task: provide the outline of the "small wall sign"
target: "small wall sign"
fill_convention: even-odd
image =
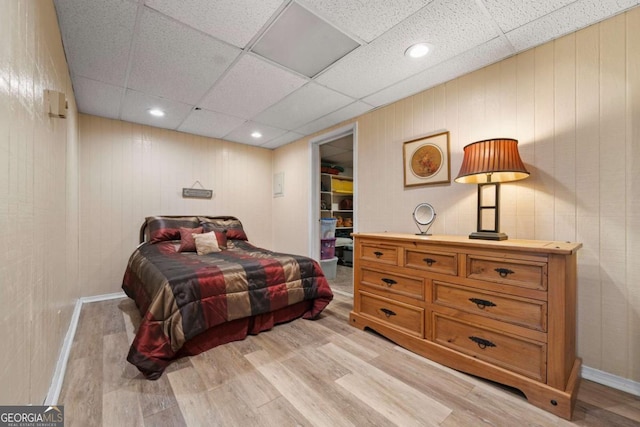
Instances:
[[[213,191],[208,189],[183,188],[182,193],[183,198],[190,198],[211,199],[212,197]]]
[[[192,198],[207,199],[211,199],[213,194],[213,190],[209,189],[205,189],[199,181],[195,181],[191,188],[182,188],[182,194],[183,198]],[[201,188],[194,188],[197,183]]]

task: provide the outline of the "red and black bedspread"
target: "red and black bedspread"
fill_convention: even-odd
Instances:
[[[194,354],[218,344],[243,338],[248,333],[255,333],[296,317],[315,319],[333,298],[330,287],[317,262],[307,257],[278,253],[256,247],[245,241],[235,240],[234,248],[206,255],[198,255],[193,252],[176,252],[176,242],[168,241],[151,244],[142,244],[130,257],[123,281],[123,291],[134,300],[143,316],[127,359],[149,379],[157,379],[171,361],[186,354]],[[203,344],[203,337],[214,328],[229,336],[207,338],[212,344]],[[190,340],[198,343],[188,348]],[[260,323],[254,327],[252,322]]]

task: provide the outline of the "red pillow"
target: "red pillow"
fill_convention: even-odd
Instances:
[[[197,217],[172,217],[155,216],[145,218],[146,224],[146,232],[150,243],[155,243],[163,241],[176,240],[181,237],[179,229],[182,227],[187,228],[199,227],[199,223]]]
[[[247,236],[242,227],[235,227],[233,228],[228,228],[226,231],[226,237],[227,239],[238,240],[248,240]]]
[[[181,239],[181,243],[179,249],[178,247],[178,252],[196,252],[195,240],[192,234],[202,234],[203,230],[203,227],[192,228],[188,228],[180,227],[179,230]]]
[[[227,236],[225,232],[214,230],[217,239],[218,245],[220,249],[227,249]]]
[[[240,221],[236,219],[203,218],[202,217],[201,225],[203,225],[205,232],[210,231],[225,231],[227,239],[236,240],[248,240],[247,236]]]

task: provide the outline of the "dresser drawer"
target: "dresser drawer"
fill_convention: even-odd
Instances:
[[[361,258],[364,260],[370,260],[390,265],[397,265],[397,254],[398,248],[393,246],[389,246],[376,244],[365,244],[367,243],[361,245]]]
[[[538,290],[547,290],[547,263],[524,260],[505,259],[485,257],[473,255],[467,255],[467,277],[473,279],[486,281],[503,284]]]
[[[513,297],[503,294],[479,291],[472,288],[461,287],[434,281],[434,291],[433,300],[435,304],[450,307],[471,313],[507,322],[517,325],[545,332],[547,328],[547,302],[530,299]]]
[[[405,252],[404,266],[406,267],[433,272],[451,275],[457,275],[457,253],[451,253],[432,251],[427,251],[407,249]]]
[[[434,327],[434,341],[441,345],[513,371],[542,382],[546,382],[546,344],[527,340],[466,323],[434,313],[433,317]]]
[[[409,276],[393,274],[374,270],[367,268],[361,268],[361,284],[373,288],[374,291],[381,289],[393,293],[403,295],[417,299],[424,300],[424,283],[422,278],[417,278]]]
[[[424,310],[421,308],[394,301],[368,293],[362,292],[359,294],[360,302],[360,314],[380,320],[395,328],[419,337],[424,337]]]

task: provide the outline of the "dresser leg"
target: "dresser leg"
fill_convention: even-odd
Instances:
[[[525,395],[528,401],[532,404],[567,420],[571,420],[577,397],[580,381],[581,359],[577,357],[569,377],[566,390],[558,390],[541,385],[534,384],[532,387],[519,387]]]

